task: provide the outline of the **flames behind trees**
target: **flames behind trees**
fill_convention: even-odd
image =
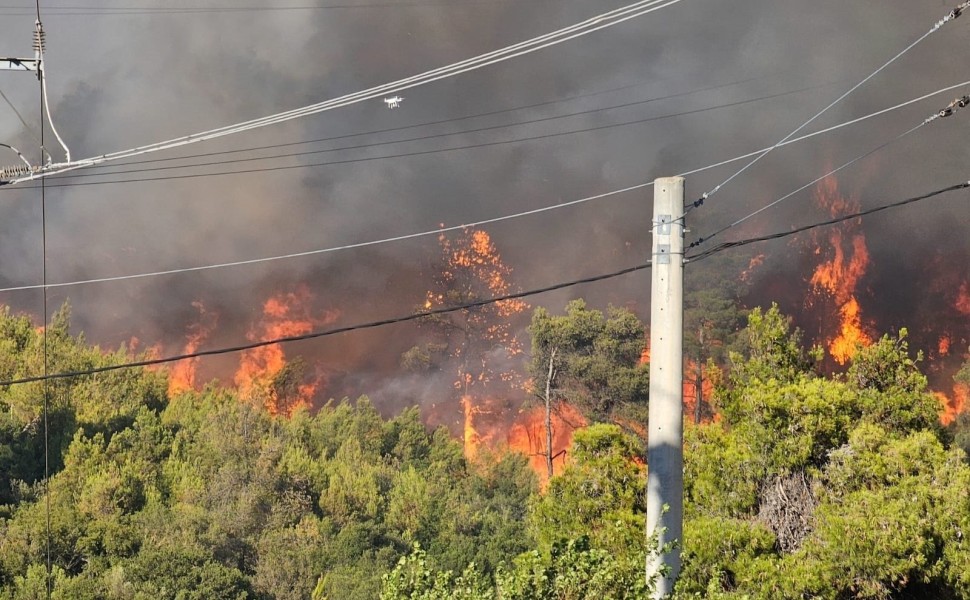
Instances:
[[[837,323],[836,329],[823,331],[822,337],[830,355],[839,365],[845,365],[854,355],[858,346],[869,346],[873,341],[864,322],[856,293],[870,261],[864,233],[859,229],[860,221],[845,221],[831,228],[827,237],[827,245],[820,241],[814,252],[823,259],[812,275],[810,281],[814,295],[807,300],[811,303],[822,299],[831,303],[837,312],[837,318],[827,322]],[[820,182],[815,195],[816,203],[834,217],[858,211],[859,205],[857,200],[845,198],[840,194],[834,177],[829,177]]]
[[[287,415],[300,406],[310,407],[317,392],[325,381],[321,371],[315,368],[312,374],[305,373],[305,363],[301,360],[288,360],[281,344],[273,344],[243,351],[231,379],[241,396],[264,405],[271,414]],[[312,314],[311,303],[312,297],[306,286],[298,286],[292,291],[275,293],[263,303],[260,315],[250,325],[245,338],[251,341],[264,341],[306,333],[335,320],[338,313],[329,311],[319,315]],[[212,336],[219,322],[219,313],[208,309],[200,300],[192,303],[198,312],[198,319],[187,328],[184,353],[196,352]],[[200,358],[193,358],[177,362],[169,371],[169,394],[175,395],[198,388],[197,374]]]
[[[808,237],[795,237],[790,243],[791,250],[784,256],[756,256],[751,263],[761,265],[755,276],[745,276],[751,283],[746,298],[778,300],[804,331],[809,341],[821,345],[828,354],[822,368],[837,372],[850,362],[859,348],[871,345],[877,333],[910,329],[913,347],[924,352],[922,367],[941,402],[941,421],[948,422],[966,408],[965,391],[952,385],[952,376],[967,357],[966,350],[970,337],[970,282],[965,269],[953,268],[957,262],[950,256],[947,244],[938,244],[932,253],[913,258],[894,247],[889,259],[875,261],[863,225],[875,226],[879,217],[872,217],[872,221],[851,220],[813,231]],[[861,206],[858,199],[841,191],[834,177],[828,177],[816,185],[813,204],[828,217],[857,212]],[[791,285],[793,265],[804,274],[805,288]]]

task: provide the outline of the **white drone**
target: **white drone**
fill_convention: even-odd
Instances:
[[[404,100],[404,97],[394,96],[395,97],[385,98],[383,100],[389,109],[392,109],[400,107],[400,103]]]

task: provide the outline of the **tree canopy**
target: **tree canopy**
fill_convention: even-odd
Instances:
[[[652,547],[644,535],[645,469],[642,443],[614,424],[594,423],[575,433],[566,467],[541,489],[525,457],[513,453],[483,454],[471,463],[447,430],[427,428],[417,407],[383,418],[366,397],[330,402],[314,412],[301,407],[284,417],[215,384],[169,398],[165,370],[127,369],[61,380],[46,385],[49,480],[45,481],[44,385],[30,384],[0,387],[0,600],[23,600],[47,597],[86,600],[196,599],[525,599],[644,598],[650,593],[643,566]],[[825,377],[814,369],[816,355],[776,307],[753,310],[711,398],[718,418],[685,428],[685,559],[675,598],[915,598],[970,599],[970,466],[962,446],[961,416],[948,429],[939,425],[940,402],[930,393],[904,329],[861,350],[843,375]],[[573,391],[592,417],[615,418],[622,394],[643,384],[641,324],[623,310],[603,314],[574,302],[562,318],[536,311],[533,360],[543,365],[555,344],[563,351],[558,389]],[[72,370],[119,364],[133,358],[125,347],[106,352],[69,333],[69,309],[63,309],[46,328],[34,328],[27,318],[0,311],[0,376],[9,379],[40,373],[45,337],[53,370]],[[970,382],[970,365],[957,373],[957,383]]]

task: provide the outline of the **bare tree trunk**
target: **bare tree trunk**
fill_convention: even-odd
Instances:
[[[551,418],[552,410],[551,386],[554,372],[554,361],[556,353],[556,348],[553,348],[550,354],[549,361],[549,367],[546,381],[545,392],[545,404],[546,450],[546,459],[548,476],[550,479],[553,475],[553,435]]]
[[[700,355],[698,359],[695,384],[696,394],[695,410],[694,412],[695,424],[700,424],[702,419],[703,387],[703,363],[700,362]]]
[[[702,362],[704,338],[704,330],[702,325],[699,329],[699,347],[697,359],[697,366],[695,384],[695,424],[700,424],[702,419],[703,387],[703,362]]]

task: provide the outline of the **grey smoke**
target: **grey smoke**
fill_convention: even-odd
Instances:
[[[544,140],[414,157],[225,177],[51,189],[48,193],[48,280],[61,281],[267,256],[390,236],[501,215],[644,182],[772,144],[925,31],[950,8],[945,3],[824,0],[808,3],[791,0],[744,2],[687,0],[641,19],[520,59],[406,92],[403,107],[390,112],[378,101],[188,149],[193,153],[303,140],[455,117],[638,83],[644,86],[556,106],[422,129],[443,132],[688,91],[748,79],[748,83],[651,104],[506,130],[391,146],[394,151],[424,150],[584,127],[687,110],[816,85],[810,92],[706,113]],[[420,72],[543,33],[626,3],[570,0],[514,0],[462,6],[154,15],[46,17],[52,108],[59,129],[78,157],[110,151],[274,113]],[[220,328],[208,345],[240,343],[270,294],[306,282],[319,310],[338,309],[341,325],[406,313],[422,300],[439,247],[431,236],[422,240],[266,265],[54,291],[51,307],[71,298],[75,327],[108,347],[134,337],[178,352],[198,299],[220,314]],[[643,262],[649,250],[650,194],[648,190],[488,228],[520,287],[530,288]],[[906,325],[915,314],[930,320],[946,307],[920,312],[930,299],[919,293],[941,269],[970,280],[970,214],[965,200],[943,200],[886,214],[863,225],[873,260],[863,309],[882,331]],[[941,98],[820,139],[776,151],[691,215],[691,231],[703,236],[917,123],[950,99]],[[965,180],[967,112],[928,127],[840,176],[840,188],[867,207]],[[965,79],[962,57],[970,24],[961,19],[947,26],[816,123],[830,125]],[[396,386],[398,354],[414,343],[415,329],[401,326],[288,347],[331,373],[332,393],[422,394],[420,384]],[[0,191],[0,285],[34,284],[40,281],[40,214],[36,190]],[[781,243],[752,250],[769,255],[747,302],[765,303],[771,290],[794,290],[788,308],[795,310],[808,266]],[[556,311],[572,296],[633,307],[646,318],[649,275],[641,274],[531,299]],[[820,216],[807,191],[724,236],[762,234],[813,221]],[[29,75],[2,72],[0,85],[25,116],[36,118],[36,82]],[[33,18],[8,16],[0,20],[0,55],[28,52]],[[10,109],[0,104],[0,140],[37,151]],[[700,195],[733,172],[726,167],[690,178],[687,194]],[[16,310],[40,314],[40,294],[21,291],[0,296]],[[970,324],[948,315],[957,338],[966,348]],[[341,157],[377,156],[381,149],[337,153]],[[226,361],[210,363],[209,372],[226,378]]]

